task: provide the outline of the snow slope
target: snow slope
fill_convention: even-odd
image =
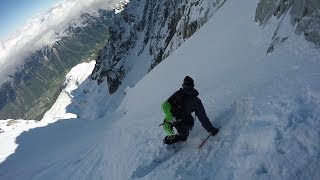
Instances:
[[[78,88],[79,84],[80,84],[87,78],[94,67],[95,62],[93,61],[89,63],[82,63],[72,68],[70,72],[66,76],[65,87],[57,99],[57,101],[52,107],[45,115],[41,121],[29,120],[0,120],[0,150],[1,148],[0,155],[0,162],[3,162],[10,155],[14,153],[18,145],[15,141],[17,137],[21,135],[24,131],[29,131],[34,128],[47,126],[49,123],[53,123],[59,120],[64,119],[70,119],[77,118],[78,115],[67,112],[67,107],[72,101],[72,91]]]
[[[85,80],[76,91],[70,111],[77,112],[80,118],[76,120],[61,120],[44,127],[33,129],[20,135],[16,140],[18,146],[15,152],[0,165],[0,179],[133,179],[141,177],[141,179],[316,179],[320,174],[320,99],[319,48],[291,31],[290,18],[285,16],[279,32],[289,37],[282,46],[266,56],[267,49],[274,31],[277,27],[277,19],[272,19],[269,25],[262,29],[253,21],[258,0],[236,1],[238,0],[228,0],[216,15],[171,55],[157,66],[134,86],[126,89],[126,96],[119,94],[110,96],[102,89],[107,86],[90,87],[91,82]],[[200,150],[196,147],[207,134],[197,119],[187,142],[180,144],[182,148],[173,156],[155,167],[148,166],[156,154],[163,149],[162,139],[165,135],[159,125],[163,118],[160,107],[161,103],[180,87],[185,74],[193,77],[201,98],[211,122],[218,127],[222,127],[221,132]],[[116,107],[119,100],[121,105],[113,112],[107,110],[109,106]],[[77,106],[80,101],[87,98],[84,107]],[[89,88],[89,93],[80,93],[84,88]],[[124,83],[122,89],[129,84]],[[104,115],[102,109],[106,110]]]

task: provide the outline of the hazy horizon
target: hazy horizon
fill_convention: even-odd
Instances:
[[[2,26],[0,30],[0,41],[4,41],[7,39],[19,29],[24,26],[27,22],[38,14],[42,13],[46,11],[56,4],[62,0],[34,0],[30,1],[20,0],[4,0],[0,2],[0,22]]]

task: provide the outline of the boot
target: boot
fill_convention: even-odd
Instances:
[[[173,144],[182,140],[181,139],[179,136],[180,135],[174,135],[172,136],[166,136],[163,141],[164,144]]]

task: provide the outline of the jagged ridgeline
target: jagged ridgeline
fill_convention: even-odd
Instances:
[[[88,14],[82,14],[82,19],[86,25],[83,27],[77,27],[71,26],[66,29],[67,35],[52,45],[48,46],[36,51],[27,58],[24,65],[18,69],[18,70],[15,74],[11,76],[13,80],[2,84],[0,91],[0,119],[17,118],[40,120],[45,112],[52,106],[60,92],[66,75],[72,67],[82,62],[95,59],[98,51],[104,47],[109,36],[108,26],[114,13],[103,10],[99,10],[99,16],[95,17]]]

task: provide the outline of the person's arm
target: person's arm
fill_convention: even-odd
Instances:
[[[195,98],[195,114],[198,118],[202,125],[208,132],[214,133],[218,130],[214,127],[213,126],[209,120],[209,119],[206,114],[205,110],[201,101],[199,98]]]
[[[171,106],[169,102],[168,101],[164,101],[161,106],[162,106],[162,111],[164,112],[165,116],[164,120],[163,127],[165,131],[169,136],[174,135],[174,132],[173,127],[171,123],[173,119],[173,116],[171,112]]]

